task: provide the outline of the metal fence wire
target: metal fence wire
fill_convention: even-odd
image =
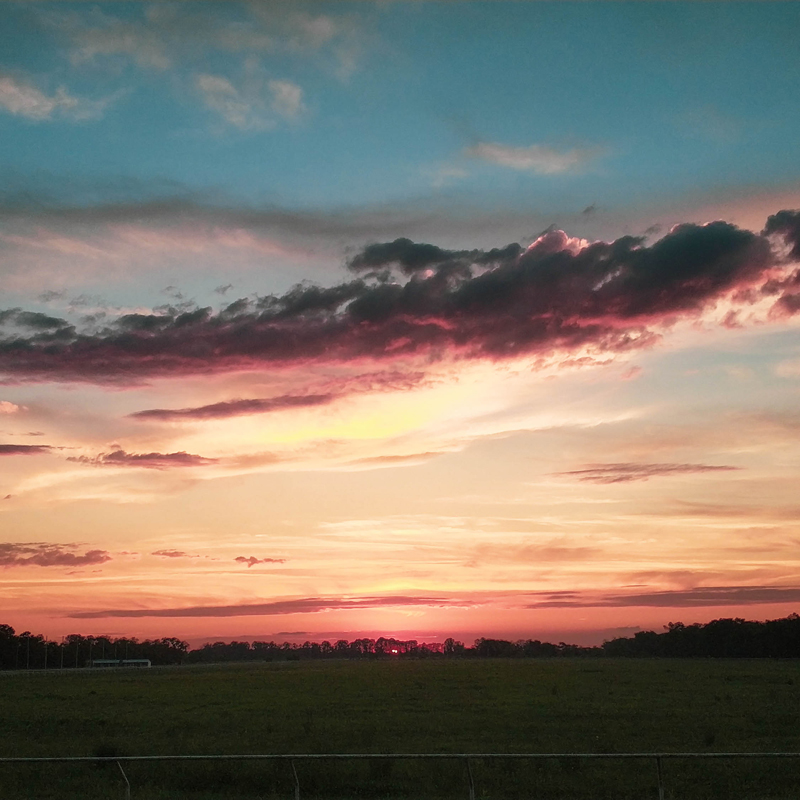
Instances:
[[[666,760],[699,759],[712,760],[769,759],[800,759],[800,752],[727,752],[711,753],[681,752],[648,752],[644,753],[405,753],[363,754],[339,753],[315,754],[251,754],[110,756],[13,757],[0,757],[0,764],[93,763],[116,763],[124,781],[125,800],[131,800],[131,786],[122,763],[145,762],[258,761],[288,762],[294,782],[294,800],[300,800],[301,787],[295,763],[299,761],[386,760],[459,760],[465,763],[468,782],[468,800],[477,800],[471,761],[481,760],[616,759],[650,760],[655,762],[659,800],[664,800],[665,796],[662,767],[662,762]]]

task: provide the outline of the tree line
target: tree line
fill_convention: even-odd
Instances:
[[[792,614],[787,617],[763,622],[749,621],[739,618],[718,619],[705,624],[685,625],[681,622],[669,623],[663,632],[641,631],[628,638],[617,638],[603,644],[605,655],[628,657],[693,657],[800,658],[800,616]]]
[[[0,623],[0,669],[47,669],[87,667],[96,659],[149,659],[152,664],[166,665],[184,663],[189,647],[188,643],[173,637],[141,641],[135,637],[114,638],[103,636],[85,636],[78,634],[71,634],[57,641],[48,640],[42,635],[25,631],[19,634],[9,625]]]
[[[0,670],[88,667],[97,659],[149,659],[153,665],[255,661],[291,661],[321,659],[462,658],[649,657],[713,658],[744,657],[800,658],[800,616],[792,614],[785,618],[760,622],[734,618],[719,619],[703,624],[668,623],[663,632],[640,631],[629,637],[617,637],[595,647],[527,640],[477,639],[471,647],[450,637],[442,643],[425,643],[388,637],[297,643],[266,641],[218,641],[190,650],[188,643],[174,637],[140,641],[134,637],[117,638],[72,634],[59,641],[48,641],[44,636],[26,631],[17,635],[12,626],[0,624]]]

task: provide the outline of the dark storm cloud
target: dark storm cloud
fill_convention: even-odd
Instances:
[[[800,210],[783,210],[769,217],[762,233],[766,236],[777,236],[783,238],[785,244],[788,248],[787,262],[800,262]],[[798,269],[782,280],[774,280],[767,283],[762,289],[762,293],[769,295],[781,293],[775,304],[774,310],[777,316],[792,316],[800,312],[800,269]]]
[[[128,466],[155,469],[165,469],[185,467],[204,466],[215,464],[218,460],[188,453],[184,451],[169,453],[160,453],[156,452],[135,454],[120,449],[107,453],[101,454],[95,457],[80,456],[67,458],[70,461],[97,466]]]
[[[312,407],[331,403],[337,396],[332,394],[322,394],[320,395],[287,395],[269,398],[240,399],[197,407],[178,409],[151,409],[133,413],[130,417],[143,420],[168,421],[221,419],[244,415],[267,413],[291,408]]]
[[[765,235],[779,235],[783,237],[787,245],[791,247],[790,256],[795,260],[800,260],[800,210],[782,210],[768,218],[763,233]]]
[[[54,317],[38,312],[33,312],[25,311],[19,308],[14,308],[0,311],[0,325],[4,325],[13,324],[17,326],[31,329],[44,331],[69,327],[69,323],[66,320]]]
[[[80,332],[68,327],[0,339],[0,372],[15,379],[133,383],[148,378],[321,363],[389,362],[410,356],[491,359],[573,352],[587,347],[598,353],[611,354],[652,345],[664,329],[681,318],[692,318],[725,297],[745,305],[761,300],[760,288],[775,277],[777,263],[767,238],[722,222],[680,225],[648,247],[643,238],[629,236],[579,247],[561,231],[548,231],[524,251],[517,243],[491,251],[452,251],[402,240],[383,245],[370,245],[350,261],[354,268],[374,270],[372,275],[328,288],[302,284],[283,295],[236,301],[215,314],[210,308],[163,308],[156,314],[127,314],[101,330]],[[412,275],[404,283],[392,277],[393,267]]]
[[[800,311],[800,291],[797,293],[788,293],[781,296],[778,300],[776,304],[782,312],[788,316],[792,316]]]
[[[28,445],[6,444],[0,444],[0,456],[27,455],[34,455],[48,453],[52,448],[46,445]],[[38,434],[28,434],[31,435],[40,435]]]
[[[76,549],[78,545],[64,544],[32,543],[0,543],[0,566],[7,567],[29,566],[56,567],[76,567],[102,564],[112,559],[106,550],[90,550],[82,554],[71,552]]]
[[[434,245],[414,242],[406,238],[399,238],[389,243],[370,244],[348,262],[348,267],[354,271],[374,270],[387,266],[398,266],[405,274],[410,274],[457,260],[465,260],[475,255],[477,251],[456,251],[444,250]]]
[[[235,562],[246,564],[249,568],[258,564],[278,564],[285,563],[286,559],[278,558],[261,558],[261,559],[251,556],[249,557],[239,556],[234,559]]]
[[[584,469],[566,471],[556,474],[576,477],[580,481],[607,484],[649,480],[648,478],[684,474],[730,471],[740,469],[734,466],[679,463],[612,463],[588,465]]]
[[[357,598],[304,598],[263,603],[219,606],[194,606],[179,608],[155,609],[116,609],[100,611],[77,612],[67,615],[75,619],[87,619],[113,617],[219,617],[244,616],[265,616],[320,612],[330,610],[344,610],[406,606],[456,606],[460,607],[473,604],[467,601],[438,597],[416,596],[374,596]]]

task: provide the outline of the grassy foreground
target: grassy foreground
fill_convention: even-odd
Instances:
[[[541,660],[354,662],[293,662],[202,667],[173,667],[139,671],[0,674],[0,756],[346,752],[453,752],[800,751],[800,665],[790,660]],[[473,766],[478,798],[657,798],[654,763],[563,759],[538,763],[478,761]],[[297,763],[303,797],[468,798],[467,772],[462,762],[379,762]],[[251,763],[177,764],[126,764],[133,800],[292,797],[293,780],[289,764]],[[800,760],[761,762],[664,762],[667,798],[800,798]],[[0,798],[123,798],[123,782],[116,766],[69,765],[0,765]]]

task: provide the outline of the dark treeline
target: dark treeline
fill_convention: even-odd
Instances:
[[[0,624],[0,669],[39,669],[87,667],[93,659],[149,659],[152,664],[166,665],[184,663],[189,644],[174,637],[166,637],[161,639],[140,641],[136,638],[113,638],[102,636],[83,636],[79,634],[71,634],[58,641],[49,641],[44,636],[26,631],[18,635],[10,625]]]
[[[346,640],[314,642],[307,641],[301,644],[266,642],[220,642],[210,643],[188,653],[186,659],[188,663],[211,663],[227,661],[262,661],[347,658],[352,659],[375,658],[443,658],[568,656],[591,655],[601,651],[597,648],[589,648],[561,643],[557,645],[533,640],[512,642],[503,640],[481,638],[475,641],[474,647],[469,647],[449,637],[444,643],[420,643],[415,640],[400,640],[392,638],[381,637],[377,639],[364,638],[351,641]]]
[[[800,616],[792,614],[785,618],[760,622],[741,619],[718,619],[706,624],[669,623],[664,633],[641,631],[629,638],[618,638],[604,643],[603,648],[606,655],[633,657],[695,657],[800,658]]]
[[[187,642],[173,637],[141,641],[135,638],[116,638],[72,634],[56,642],[26,631],[17,635],[11,626],[0,624],[0,669],[37,669],[87,667],[96,659],[148,659],[155,665],[257,661],[290,661],[323,659],[462,658],[645,657],[699,657],[710,658],[747,657],[800,658],[800,616],[793,614],[785,618],[760,622],[741,619],[718,619],[705,624],[669,623],[664,632],[641,631],[630,637],[619,637],[594,647],[526,640],[477,639],[472,647],[448,637],[444,643],[424,643],[387,637],[315,642],[307,641],[302,644],[259,641],[210,642],[191,651]]]

